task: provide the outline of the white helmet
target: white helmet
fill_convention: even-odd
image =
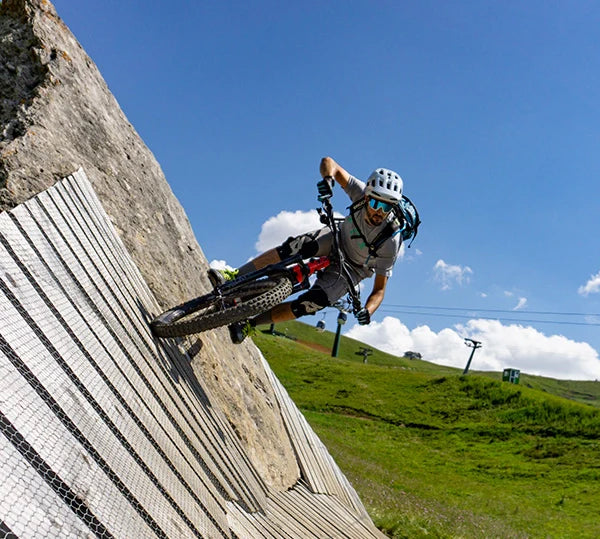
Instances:
[[[367,196],[372,195],[387,202],[394,204],[398,202],[402,199],[403,181],[397,173],[391,170],[383,168],[378,168],[372,172],[367,181],[367,186],[365,192]]]

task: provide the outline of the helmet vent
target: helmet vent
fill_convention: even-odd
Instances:
[[[367,181],[368,190],[367,194],[376,196],[384,200],[397,201],[401,199],[403,188],[403,183],[401,178],[395,171],[382,168],[373,170]]]

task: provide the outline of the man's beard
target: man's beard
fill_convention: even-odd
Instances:
[[[377,213],[372,216],[370,216],[367,212],[366,217],[366,219],[369,224],[373,226],[377,226],[383,223],[384,217],[378,214]]]

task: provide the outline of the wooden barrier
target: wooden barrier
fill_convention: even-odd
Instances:
[[[12,211],[0,215],[0,536],[43,537],[97,536],[102,537],[379,537],[357,495],[266,364],[304,478],[288,492],[275,492],[264,484],[230,426],[190,367],[190,360],[175,341],[156,341],[149,332],[148,317],[159,308],[98,200],[82,169]]]

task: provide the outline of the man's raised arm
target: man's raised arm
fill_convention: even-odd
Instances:
[[[330,157],[325,157],[321,160],[320,167],[320,172],[322,177],[324,178],[329,176],[334,178],[335,181],[344,189],[348,183],[350,176],[350,174],[343,168],[333,159]]]

